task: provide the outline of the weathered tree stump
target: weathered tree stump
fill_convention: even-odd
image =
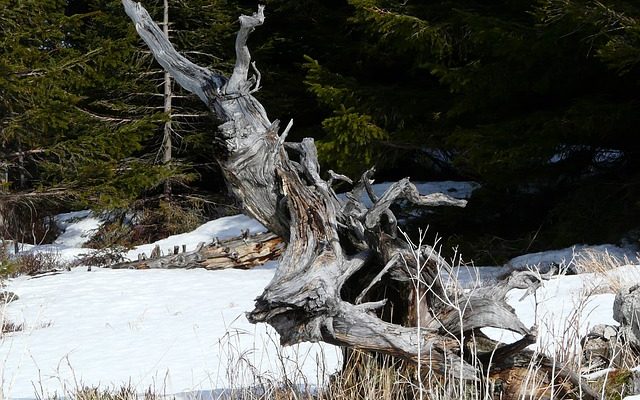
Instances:
[[[430,245],[413,246],[398,235],[397,221],[390,207],[396,200],[407,200],[417,206],[465,206],[466,202],[440,193],[422,197],[407,178],[395,183],[379,198],[371,188],[373,170],[365,172],[344,199],[338,198],[331,185],[335,179],[349,179],[331,171],[329,180],[322,179],[314,139],[305,139],[300,143],[285,142],[291,123],[280,133],[279,121],[270,121],[264,108],[252,94],[260,88],[260,75],[250,56],[246,43],[250,33],[264,22],[264,6],[259,6],[257,14],[239,17],[240,27],[235,44],[237,60],[230,78],[194,64],[178,53],[141,5],[130,0],[122,0],[126,11],[157,60],[184,88],[196,94],[221,121],[218,134],[225,146],[224,154],[217,158],[229,189],[242,203],[244,211],[286,241],[287,245],[274,278],[256,300],[255,309],[246,315],[252,323],[266,322],[275,328],[283,345],[321,341],[349,348],[382,353],[420,364],[425,369],[442,374],[453,374],[468,380],[480,380],[489,363],[496,369],[509,370],[514,354],[531,359],[531,354],[521,351],[535,338],[535,333],[521,323],[503,297],[510,288],[539,283],[533,275],[519,274],[498,287],[470,293],[445,285],[441,275],[450,268]],[[521,342],[482,353],[465,351],[469,342],[484,326],[512,330],[523,335]],[[595,393],[585,388],[583,398],[595,398]],[[360,199],[366,194],[373,204],[367,207]],[[580,379],[573,375],[570,385],[580,385]],[[560,384],[551,377],[551,385]]]

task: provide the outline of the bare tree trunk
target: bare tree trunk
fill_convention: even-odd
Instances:
[[[226,154],[218,159],[230,190],[242,203],[245,212],[255,218],[288,243],[275,276],[256,301],[255,309],[246,315],[252,323],[265,322],[277,329],[282,345],[321,341],[342,346],[387,354],[407,360],[439,373],[454,373],[463,379],[476,380],[485,378],[480,369],[501,363],[534,341],[535,332],[523,325],[503,297],[509,289],[540,284],[534,275],[518,275],[496,287],[470,293],[446,285],[442,278],[450,266],[428,245],[413,246],[398,236],[397,221],[389,206],[402,198],[418,206],[465,206],[466,202],[440,193],[422,196],[406,178],[395,183],[379,198],[371,188],[373,169],[363,174],[343,200],[331,189],[334,179],[351,180],[329,170],[329,180],[322,179],[313,139],[306,138],[300,143],[286,143],[291,123],[280,133],[279,121],[270,121],[264,108],[252,95],[259,88],[260,76],[246,45],[249,34],[264,22],[264,6],[259,6],[256,14],[239,17],[240,29],[236,38],[236,63],[230,79],[194,64],[178,53],[141,5],[129,0],[122,0],[127,13],[158,61],[183,88],[196,94],[221,121],[218,131],[226,146]],[[484,327],[504,328],[522,334],[524,339],[514,345],[501,347],[497,357],[490,357],[493,351],[478,354],[476,361],[465,349],[468,343]],[[374,205],[365,206],[363,196],[368,196]]]
[[[171,122],[172,102],[172,82],[170,73],[165,70],[164,77],[164,113],[168,116],[168,120],[164,123],[164,129],[162,145],[162,161],[165,165],[170,163],[172,159],[172,126]],[[169,0],[164,0],[163,9],[163,31],[167,39],[169,39]],[[171,197],[171,183],[168,179],[164,185],[164,196]]]
[[[17,165],[19,177],[19,188],[24,189],[26,185],[25,166],[24,152],[22,146],[21,142],[22,141],[18,140]]]
[[[0,160],[0,239],[8,238],[8,228],[6,219],[7,207],[6,203],[8,202],[3,198],[2,194],[7,194],[9,190],[8,163],[4,160]]]
[[[8,193],[9,178],[8,173],[8,163],[4,161],[0,161],[0,193]]]

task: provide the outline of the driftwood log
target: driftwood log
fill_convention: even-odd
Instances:
[[[395,183],[379,198],[371,189],[373,169],[364,173],[344,199],[338,197],[331,186],[336,179],[352,182],[348,178],[330,171],[326,180],[322,177],[313,138],[297,143],[285,142],[292,121],[281,132],[279,121],[270,121],[262,104],[252,95],[260,88],[260,73],[251,59],[247,42],[250,33],[264,22],[264,5],[254,15],[239,17],[240,26],[235,45],[237,59],[230,78],[196,65],[177,52],[143,7],[130,0],[122,0],[126,11],[157,60],[182,87],[198,96],[221,121],[218,134],[224,144],[224,154],[218,157],[228,188],[242,204],[243,210],[286,241],[287,245],[274,278],[256,300],[255,309],[246,315],[252,323],[266,322],[275,328],[283,345],[321,341],[349,348],[388,354],[423,366],[427,370],[471,380],[483,379],[490,364],[498,370],[509,369],[509,361],[534,340],[536,333],[522,324],[504,298],[508,289],[540,283],[532,276],[517,276],[485,291],[469,293],[446,285],[442,278],[450,266],[428,245],[413,246],[398,234],[397,220],[389,207],[396,201],[405,200],[422,207],[451,206],[464,207],[466,203],[443,194],[420,195],[407,178]],[[522,334],[523,339],[515,344],[492,349],[472,360],[475,353],[466,351],[468,341],[479,335],[482,327],[502,328]],[[596,398],[595,394],[585,385],[582,398]],[[581,386],[580,379],[574,375],[571,384]],[[365,195],[372,201],[371,207],[361,200]]]
[[[210,244],[200,243],[195,250],[181,252],[178,248],[169,255],[153,257],[139,257],[139,260],[114,264],[108,267],[114,269],[182,269],[200,268],[215,270],[232,268],[239,269],[249,269],[261,265],[270,260],[274,260],[281,256],[284,248],[284,241],[275,234],[268,232],[244,237],[239,237],[223,240],[215,240]],[[159,254],[159,249],[154,252]]]

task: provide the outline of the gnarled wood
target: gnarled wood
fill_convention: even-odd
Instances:
[[[249,33],[264,22],[264,8],[259,6],[257,14],[239,17],[240,28],[236,41],[236,64],[230,79],[197,66],[178,54],[166,38],[160,34],[144,9],[130,0],[123,0],[129,16],[158,61],[187,89],[198,95],[221,120],[219,135],[224,141],[227,153],[218,159],[230,190],[243,204],[244,211],[284,239],[288,244],[273,279],[256,300],[255,309],[246,315],[251,322],[267,322],[279,332],[282,344],[323,341],[343,346],[385,353],[414,362],[420,362],[438,372],[456,372],[465,379],[481,379],[482,375],[469,361],[463,350],[470,337],[483,326],[494,326],[522,333],[526,339],[517,346],[528,344],[536,334],[524,326],[504,300],[505,288],[517,281],[491,291],[467,294],[442,282],[442,273],[450,268],[430,246],[414,247],[398,236],[397,220],[389,207],[400,199],[421,206],[465,206],[466,202],[441,194],[421,196],[407,178],[397,182],[378,198],[371,188],[373,170],[365,172],[344,199],[335,194],[330,184],[336,179],[351,180],[332,171],[328,182],[322,178],[313,139],[306,139],[299,143],[285,143],[291,124],[279,135],[279,122],[270,122],[263,106],[252,96],[260,77],[249,77],[251,59],[246,43]],[[490,361],[496,366],[522,349],[518,346],[505,348]],[[361,200],[366,194],[373,204],[369,207]]]

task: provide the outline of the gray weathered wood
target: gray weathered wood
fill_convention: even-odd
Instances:
[[[113,269],[180,269],[202,268],[210,270],[215,270],[231,268],[242,269],[249,269],[263,264],[268,261],[279,258],[283,252],[284,244],[282,240],[273,233],[262,233],[254,235],[233,238],[220,241],[216,240],[209,244],[200,243],[195,250],[178,253],[179,246],[175,246],[169,255],[147,258],[141,253],[136,261],[124,262],[108,266]]]
[[[397,182],[378,198],[371,188],[373,170],[366,171],[345,199],[338,197],[330,185],[334,179],[350,182],[348,178],[332,172],[328,182],[322,178],[315,146],[311,138],[298,143],[285,143],[291,124],[279,135],[279,121],[270,121],[264,108],[252,95],[259,84],[259,72],[254,78],[249,76],[252,64],[246,42],[250,32],[265,22],[264,7],[260,6],[254,15],[239,17],[240,27],[236,40],[236,64],[229,80],[221,75],[195,65],[177,53],[140,5],[128,0],[122,0],[140,35],[158,60],[184,88],[198,95],[221,121],[218,133],[226,147],[226,153],[218,159],[229,189],[241,202],[245,211],[288,243],[273,279],[256,300],[255,309],[246,315],[254,323],[267,322],[278,331],[282,345],[322,341],[339,345],[389,354],[415,362],[421,362],[439,372],[456,370],[464,379],[481,379],[481,372],[461,358],[463,345],[483,326],[494,326],[522,333],[526,339],[519,346],[531,341],[535,333],[523,325],[505,301],[503,286],[485,294],[489,296],[466,295],[456,288],[446,287],[441,278],[441,271],[450,268],[428,245],[417,249],[398,237],[397,221],[389,207],[400,199],[421,206],[465,206],[466,202],[441,194],[421,196],[407,178]],[[517,345],[500,352],[505,357],[521,350]],[[361,200],[363,195],[368,195],[374,205],[368,207]],[[388,317],[395,304],[393,321]]]
[[[613,317],[620,325],[620,332],[622,336],[630,346],[633,351],[640,357],[640,284],[635,284],[622,288],[616,295],[613,307]]]

